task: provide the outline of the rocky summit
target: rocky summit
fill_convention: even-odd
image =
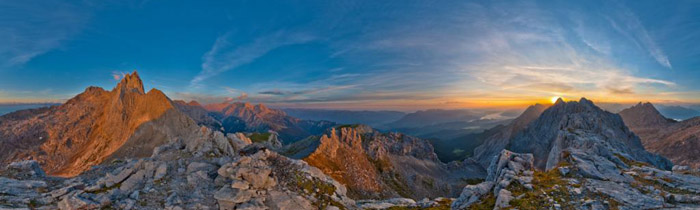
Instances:
[[[48,174],[60,176],[74,176],[109,158],[149,156],[152,149],[170,138],[189,138],[199,128],[190,118],[175,109],[169,98],[159,90],[153,89],[146,93],[141,80],[136,72],[126,75],[118,85],[110,91],[95,87],[90,87],[80,94],[61,105],[43,109],[11,113],[0,117],[0,161],[7,163],[18,160],[31,159],[36,160]]]

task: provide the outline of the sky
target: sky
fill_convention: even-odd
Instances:
[[[584,97],[603,103],[633,103],[639,101],[672,104],[700,103],[700,5],[700,1],[451,1],[447,0],[355,1],[160,1],[106,1],[0,0],[0,102],[62,102],[81,92],[90,85],[111,89],[125,73],[138,71],[147,89],[155,88],[164,91],[170,98],[213,103],[227,100],[263,103],[276,107],[307,108],[412,110],[434,108],[520,107],[535,103],[548,103],[553,96],[572,100]]]

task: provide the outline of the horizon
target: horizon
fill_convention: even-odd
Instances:
[[[359,2],[218,2],[211,4],[175,2],[130,1],[124,2],[67,2],[51,0],[37,4],[30,1],[0,3],[0,25],[7,29],[0,32],[0,82],[0,104],[62,103],[92,85],[111,90],[125,74],[137,70],[147,89],[160,89],[173,100],[196,101],[205,104],[227,101],[239,101],[279,108],[296,108],[338,110],[363,110],[412,111],[434,109],[523,109],[532,104],[551,104],[553,98],[561,97],[568,101],[585,97],[598,104],[633,105],[643,101],[658,105],[676,105],[687,106],[700,104],[699,62],[700,49],[692,48],[700,42],[700,27],[696,27],[700,4],[688,1],[677,1],[661,6],[649,2],[617,1],[559,2],[555,1],[493,2],[489,1],[439,2],[409,1],[400,3],[363,1]]]

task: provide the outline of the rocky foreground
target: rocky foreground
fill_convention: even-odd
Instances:
[[[475,185],[466,186],[459,198],[452,203],[452,209],[597,209],[700,209],[700,178],[697,173],[682,167],[676,167],[676,171],[665,171],[652,167],[648,164],[621,158],[624,162],[617,164],[592,166],[587,163],[581,162],[570,156],[565,158],[556,168],[548,171],[540,171],[536,169],[533,155],[514,153],[504,149],[491,163],[486,181]]]
[[[269,150],[259,144],[253,144],[243,135],[224,135],[218,131],[209,132],[211,138],[188,141],[173,141],[155,148],[151,157],[136,159],[118,159],[98,165],[76,177],[66,178],[47,176],[36,161],[23,161],[10,164],[0,170],[0,209],[264,209],[349,209],[382,208],[398,205],[408,207],[427,207],[448,206],[452,200],[443,198],[418,202],[408,199],[393,199],[382,201],[356,201],[348,197],[344,186],[303,161],[290,159]]]

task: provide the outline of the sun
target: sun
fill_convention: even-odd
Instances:
[[[552,104],[556,103],[557,101],[560,97],[561,96],[555,96],[550,99],[550,100]]]

